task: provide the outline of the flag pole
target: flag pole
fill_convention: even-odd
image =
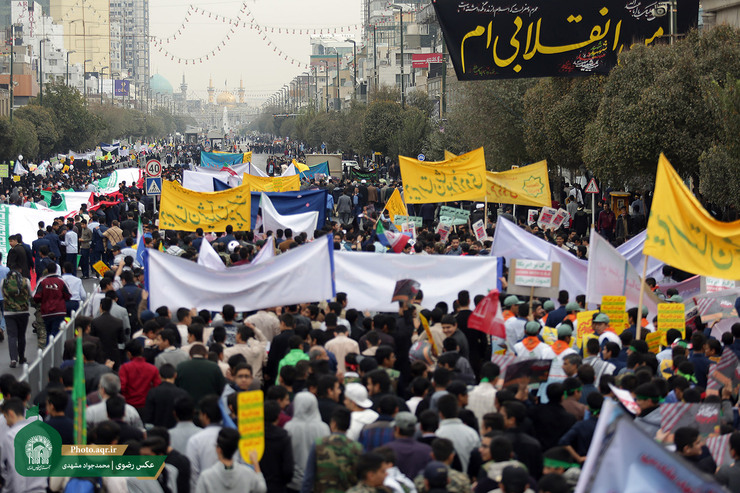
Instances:
[[[641,339],[642,331],[642,318],[643,298],[645,291],[645,281],[647,269],[648,255],[644,255],[644,260],[640,291],[638,303],[638,310],[636,320],[636,339]]]

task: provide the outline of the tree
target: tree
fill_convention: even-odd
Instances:
[[[39,152],[39,142],[35,127],[32,122],[19,118],[14,118],[11,127],[11,134],[13,138],[13,143],[11,149],[11,155],[14,156],[22,155],[27,158],[33,159],[37,157]]]
[[[369,105],[363,123],[363,133],[366,146],[373,151],[391,155],[398,149],[396,140],[402,124],[402,112],[400,104],[391,101],[383,100],[376,100]]]
[[[426,118],[431,118],[435,107],[435,101],[430,98],[426,92],[418,89],[416,89],[409,92],[406,99],[407,107],[413,107],[419,109]]]
[[[77,90],[59,82],[51,82],[45,88],[44,106],[52,110],[55,116],[55,124],[60,134],[60,139],[54,151],[65,152],[69,150],[78,150],[94,147],[98,140],[97,132],[102,128],[102,123],[98,117],[88,112],[85,107],[83,97]]]
[[[60,135],[55,123],[55,115],[50,109],[44,106],[39,106],[35,104],[30,104],[15,110],[15,117],[20,118],[33,124],[38,140],[38,156],[42,159],[46,159],[53,154],[56,147],[59,141]],[[35,155],[25,154],[31,157],[36,157]]]
[[[415,157],[424,150],[424,147],[431,129],[428,116],[420,109],[416,107],[407,107],[402,116],[402,122],[400,130],[397,135],[397,146],[391,154],[393,156],[399,155]]]

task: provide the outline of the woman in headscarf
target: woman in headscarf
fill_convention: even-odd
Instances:
[[[295,397],[293,404],[293,417],[284,427],[291,439],[294,461],[294,474],[292,480],[288,485],[288,490],[300,491],[303,480],[305,467],[312,447],[317,438],[322,438],[330,435],[330,430],[327,424],[322,421],[316,397],[311,392],[299,392]]]

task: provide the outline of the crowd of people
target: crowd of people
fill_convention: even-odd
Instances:
[[[99,491],[183,493],[240,492],[420,492],[572,493],[588,455],[602,403],[618,389],[630,392],[640,409],[633,423],[704,473],[712,476],[733,491],[740,491],[740,469],[731,463],[718,468],[695,427],[681,427],[667,435],[661,428],[661,402],[716,403],[723,409],[717,433],[728,434],[731,456],[740,457],[736,389],[726,385],[716,392],[706,391],[712,364],[728,351],[740,356],[740,323],[716,340],[700,322],[693,330],[669,330],[657,353],[650,352],[644,336],[660,328],[636,308],[628,310],[629,326],[619,333],[604,312],[592,316],[594,337],[577,345],[577,314],[586,307],[583,294],[561,291],[556,299],[533,299],[506,293],[506,275],[501,295],[506,338],[496,339],[469,326],[469,317],[486,296],[476,285],[433,307],[425,303],[423,290],[393,313],[369,313],[342,292],[332,300],[272,307],[240,313],[227,303],[218,314],[192,306],[184,299],[181,307],[149,306],[143,269],[137,262],[137,226],[141,220],[145,246],[196,261],[202,241],[209,241],[227,266],[247,265],[273,237],[277,255],[307,243],[307,234],[290,231],[226,231],[222,233],[159,231],[152,205],[144,201],[138,184],[122,184],[118,193],[97,200],[101,206],[40,226],[35,240],[13,235],[6,265],[0,272],[7,343],[12,367],[26,362],[25,331],[31,317],[41,347],[58,331],[63,319],[90,297],[86,310],[74,317],[74,328],[82,339],[87,406],[85,412],[90,444],[127,444],[127,455],[167,455],[166,466],[157,480],[103,477]],[[33,396],[29,385],[10,374],[1,375],[0,476],[3,492],[70,491],[68,478],[25,478],[15,471],[13,437],[34,418],[26,418],[26,409],[37,404],[41,418],[59,432],[65,445],[74,443],[73,403],[75,340],[68,340],[61,367],[50,369],[45,389]],[[398,183],[381,176],[370,180],[319,180],[303,186],[327,188],[332,198],[326,222],[312,237],[334,234],[334,249],[386,252],[375,231],[378,220],[391,225],[383,207]],[[438,206],[430,203],[410,212],[424,218],[414,242],[402,254],[488,255],[498,215],[472,207],[471,220],[487,219],[487,238],[481,241],[465,224],[443,241],[436,229]],[[258,390],[264,394],[264,452],[239,453],[238,393]],[[500,210],[536,235],[587,258],[586,234],[577,232],[578,188],[563,189],[565,204],[576,203],[576,211],[560,231],[540,231],[506,206]],[[552,360],[547,381],[535,389],[524,383],[505,385],[500,353],[522,359]],[[54,171],[45,179],[26,177],[6,195],[12,204],[23,205],[41,188],[68,187],[84,189],[92,177],[76,172],[60,177]],[[111,268],[101,275],[89,267],[100,259]],[[81,280],[96,277],[95,290],[86,293]],[[598,227],[608,237],[609,228],[600,215]],[[631,204],[631,213],[644,216],[646,210]],[[177,180],[178,166],[164,172]]]

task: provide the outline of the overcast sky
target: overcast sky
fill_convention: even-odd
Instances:
[[[239,26],[232,35],[228,31],[234,26],[198,13],[187,16],[190,3],[185,0],[150,0],[150,35],[161,39],[175,35],[185,19],[189,21],[176,39],[162,45],[162,52],[156,44],[151,44],[151,73],[165,76],[177,92],[184,72],[190,97],[206,99],[209,76],[213,77],[214,86],[218,90],[224,89],[226,83],[229,90],[235,91],[243,76],[248,102],[254,104],[261,102],[293,78],[307,70],[291,64],[290,57],[304,64],[309,64],[310,46],[310,34],[278,34],[278,28],[303,29],[330,29],[362,23],[361,0],[246,0],[246,4],[256,23],[268,28],[267,41],[255,30]],[[240,12],[243,4],[241,0],[216,0],[195,3],[198,7],[218,15],[234,18],[241,15],[244,22],[250,19]],[[202,64],[196,60],[195,65],[182,63],[178,64],[177,58],[205,58]],[[354,30],[356,40],[360,39],[362,30]],[[340,40],[348,37],[346,33],[336,35]],[[283,57],[278,57],[275,47],[284,53]],[[211,50],[216,50],[216,56],[210,56]],[[226,46],[221,45],[222,40],[226,41]],[[205,61],[207,53],[211,59]],[[268,39],[274,44],[268,46]],[[231,40],[224,38],[228,34]]]

